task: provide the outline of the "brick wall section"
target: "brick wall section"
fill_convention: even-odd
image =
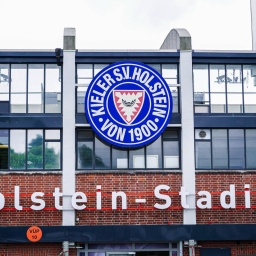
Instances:
[[[174,173],[168,174],[164,173],[128,174],[122,174],[77,174],[76,181],[76,190],[85,193],[88,199],[86,210],[78,211],[77,210],[76,215],[79,219],[78,225],[117,225],[140,224],[148,225],[153,224],[182,224],[183,222],[182,218],[183,212],[181,208],[177,209],[180,205],[180,198],[177,192],[180,191],[182,177],[180,173]],[[175,193],[170,195],[172,201],[172,205],[175,209],[158,210],[153,207],[155,203],[163,204],[165,201],[155,198],[154,193],[155,187],[161,184],[165,184],[171,187],[170,191]],[[127,210],[111,210],[111,192],[124,191],[127,195]],[[102,210],[96,210],[96,186],[101,184],[102,200]],[[135,203],[135,199],[141,197],[147,199],[146,203],[142,204]],[[118,201],[118,207],[121,207],[120,201]],[[161,193],[167,194],[165,190]]]
[[[0,244],[0,256],[55,256],[59,255],[62,251],[62,244],[60,243],[49,243],[45,244],[41,243],[32,243],[30,244]],[[69,251],[69,255],[72,256],[76,256],[76,249],[70,249]]]
[[[255,223],[256,217],[256,208],[244,209],[245,204],[244,195],[244,184],[250,184],[251,198],[251,206],[256,206],[256,194],[252,194],[256,192],[256,173],[201,173],[203,174],[196,173],[196,191],[198,192],[204,190],[209,191],[212,195],[212,205],[218,208],[215,209],[197,209],[197,224],[227,224],[231,223],[238,224],[246,224]],[[220,201],[220,193],[228,189],[229,191],[231,183],[235,185],[236,193],[236,207],[241,207],[243,208],[229,209],[217,209],[221,206]]]
[[[5,205],[4,209],[0,210],[1,214],[0,223],[1,226],[15,226],[52,225],[61,225],[62,221],[62,212],[55,210],[42,210],[38,211],[32,210],[25,210],[19,211],[14,208],[14,186],[20,186],[20,205],[23,206],[23,209],[28,208],[32,205],[31,198],[31,194],[35,192],[41,192],[45,193],[44,199],[46,203],[46,208],[50,208],[54,207],[54,199],[52,195],[55,187],[61,187],[61,175],[55,174],[25,174],[2,174],[0,177],[1,181],[0,186],[0,193],[4,194],[4,195],[8,194],[10,196],[5,196]],[[10,211],[5,209],[10,208]]]

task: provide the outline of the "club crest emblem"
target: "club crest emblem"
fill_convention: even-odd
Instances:
[[[118,112],[123,119],[127,124],[131,124],[134,119],[136,119],[136,118],[139,113],[144,102],[144,90],[132,91],[125,90],[127,91],[114,90],[114,94],[113,92],[115,106]]]
[[[99,72],[91,82],[86,93],[85,100],[85,111],[87,119],[93,130],[104,140],[113,145],[120,147],[125,147],[134,148],[143,146],[152,142],[160,136],[170,121],[172,110],[172,98],[170,90],[166,82],[159,73],[152,68],[144,64],[136,62],[120,62],[108,66]]]

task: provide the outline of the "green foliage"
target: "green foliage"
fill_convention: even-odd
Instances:
[[[43,155],[43,139],[41,135],[37,135],[37,137],[31,141],[28,145],[27,154],[27,169],[42,169],[43,167],[44,162]],[[54,148],[45,147],[45,169],[59,169],[59,154],[56,154]],[[26,168],[25,164],[26,156],[25,158],[25,153],[16,153],[12,148],[10,151],[10,163],[11,169],[24,169]]]
[[[81,168],[86,168],[84,169],[92,168],[93,166],[93,152],[91,148],[90,148],[86,145],[81,145],[83,146],[79,147],[79,157],[81,164]],[[104,168],[105,166],[104,162],[102,160],[100,156],[95,155],[95,166]]]

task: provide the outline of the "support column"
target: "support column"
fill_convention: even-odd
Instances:
[[[250,0],[251,16],[251,24],[252,40],[252,50],[256,50],[256,0]]]
[[[194,138],[194,126],[193,95],[192,72],[192,50],[180,51],[180,73],[181,95],[181,111],[182,133],[181,143],[182,159],[182,184],[185,188],[188,193],[187,200],[187,204],[189,208],[183,210],[183,224],[196,224],[195,192],[195,171]]]
[[[75,28],[64,28],[63,65],[63,163],[62,186],[63,200],[62,223],[63,226],[70,226],[75,225],[75,211],[72,206],[71,201],[71,197],[75,192],[75,50]]]
[[[184,208],[183,213],[183,224],[196,224],[195,190],[195,162],[194,139],[194,114],[193,97],[192,62],[192,54],[191,37],[186,29],[172,29],[164,41],[160,49],[167,49],[180,50],[180,67],[179,71],[180,75],[180,84],[181,118],[182,128],[181,132],[182,136],[181,141],[181,152],[182,182],[182,186],[185,187],[186,191],[188,194],[186,197],[186,203],[190,208]]]

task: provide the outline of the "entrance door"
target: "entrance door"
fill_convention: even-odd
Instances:
[[[200,248],[200,256],[231,256],[231,252],[230,248]]]

